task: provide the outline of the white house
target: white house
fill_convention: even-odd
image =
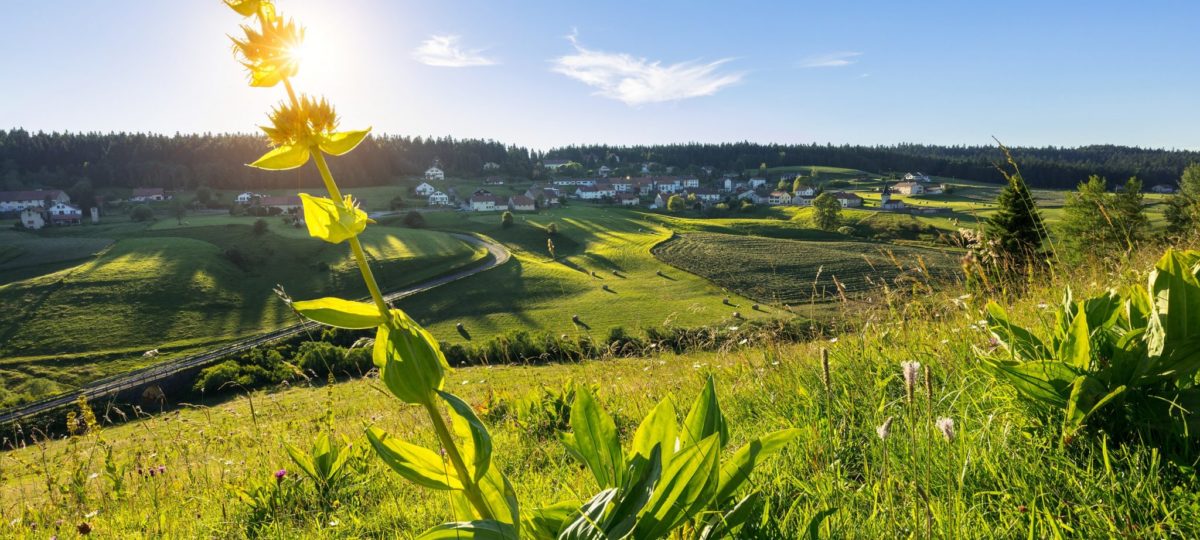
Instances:
[[[919,172],[914,173],[908,173],[904,176],[904,180],[908,181],[919,182],[929,182],[932,180],[929,176]]]
[[[441,191],[436,191],[428,196],[428,204],[431,206],[447,206],[451,204],[449,196],[445,193]]]
[[[498,163],[492,162],[485,162],[482,169],[486,172],[499,170],[502,167]]]
[[[804,197],[800,196],[794,196],[792,199],[792,204],[799,207],[803,207],[812,206],[813,198]]]
[[[767,179],[763,178],[751,178],[749,181],[749,185],[751,189],[756,189],[763,186],[767,185]]]
[[[425,171],[424,178],[427,180],[445,180],[445,175],[443,170],[436,166],[433,166]]]
[[[602,166],[597,170],[597,174],[602,177],[608,177],[612,173],[612,169],[607,166]]]
[[[839,192],[833,194],[843,208],[861,207],[863,203],[863,199],[859,196],[853,193],[843,192]]]
[[[661,179],[655,181],[655,186],[657,190],[661,192],[674,193],[678,192],[682,187],[682,182],[678,179]]]
[[[538,186],[530,187],[525,193],[525,196],[537,201],[541,201],[542,206],[553,206],[559,204],[559,193],[557,189],[553,188],[546,188]]]
[[[772,205],[786,205],[791,203],[792,197],[787,191],[777,190],[770,193],[768,197],[768,203]]]
[[[132,190],[132,194],[130,200],[135,202],[156,201],[162,201],[167,199],[170,197],[165,194],[163,188],[136,188]]]
[[[716,190],[703,188],[696,188],[696,189],[687,190],[690,194],[695,195],[697,199],[706,202],[711,203],[720,201],[722,197]]]
[[[469,202],[471,210],[476,211],[496,211],[503,202],[498,197],[488,194],[490,195],[477,195],[470,198]]]
[[[51,206],[47,211],[50,217],[51,224],[56,225],[61,225],[80,224],[82,221],[82,209],[63,202],[58,202]]]
[[[629,192],[633,191],[633,181],[627,178],[625,179],[617,179],[612,181],[611,185],[614,190],[618,192]]]
[[[747,190],[737,195],[737,199],[749,201],[755,204],[764,204],[769,200],[767,193],[756,190]]]
[[[559,179],[552,181],[553,184],[561,186],[593,186],[597,184],[596,179],[584,178],[577,178],[575,179]]]
[[[697,188],[700,184],[700,180],[697,178],[686,178],[682,180],[682,186],[685,188]]]
[[[50,204],[59,203],[70,203],[70,198],[66,193],[60,190],[34,190],[32,191],[16,191],[0,192],[0,212],[11,212],[20,211],[32,207],[45,207],[48,200]]]
[[[427,182],[422,182],[414,190],[417,195],[424,196],[429,196],[433,194],[438,191],[435,187]]]
[[[251,192],[245,192],[238,195],[235,199],[236,202],[242,204],[248,204],[255,198],[261,196]]]
[[[722,187],[724,191],[728,192],[732,192],[736,181],[734,178],[727,177],[722,180]]]
[[[671,196],[669,193],[659,192],[656,196],[653,202],[653,208],[660,208],[664,209],[667,208],[667,205]]]
[[[542,162],[543,167],[549,170],[554,171],[569,164],[571,160],[557,159],[547,159]]]
[[[881,194],[880,205],[880,209],[885,210],[901,210],[905,208],[905,203],[901,200],[891,198],[891,190],[885,185]]]
[[[1155,193],[1166,194],[1170,194],[1175,192],[1174,187],[1164,184],[1160,184],[1152,187],[1151,191]]]
[[[602,185],[586,186],[580,186],[576,192],[576,197],[583,200],[598,200],[605,197],[615,197],[617,192],[611,185],[603,184]]]
[[[793,196],[799,197],[811,198],[815,196],[815,188],[808,186],[803,186],[798,189],[794,191]]]
[[[894,185],[892,189],[898,193],[906,195],[918,195],[925,194],[926,190],[925,185],[912,181],[907,181],[905,182],[900,182]]]
[[[21,212],[21,225],[27,229],[34,230],[39,230],[45,226],[45,221],[43,213],[44,209],[40,207],[28,207]]]

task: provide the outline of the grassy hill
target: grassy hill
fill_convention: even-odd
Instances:
[[[303,231],[275,223],[263,234],[255,234],[249,220],[204,225],[205,221],[230,220],[219,216],[213,220],[195,219],[196,226],[150,227],[102,241],[87,235],[107,233],[86,227],[54,231],[62,237],[26,234],[23,247],[45,254],[25,258],[47,262],[24,267],[31,272],[39,268],[47,272],[0,286],[0,304],[13,307],[0,312],[0,368],[7,393],[38,395],[52,388],[58,390],[154,361],[140,358],[143,351],[156,348],[171,355],[279,328],[298,320],[272,290],[279,284],[297,299],[329,294],[365,296],[358,270],[346,257],[343,248],[308,239]],[[364,244],[379,276],[389,287],[398,288],[483,259],[485,251],[442,232],[375,226],[364,235]],[[50,254],[72,243],[92,249],[106,242],[111,244],[83,262],[67,266]]]
[[[751,313],[748,300],[728,293],[704,279],[660,262],[649,252],[652,246],[670,237],[671,231],[639,211],[576,205],[568,208],[518,215],[513,228],[501,228],[498,214],[431,213],[429,226],[484,234],[506,245],[515,256],[507,265],[400,302],[402,306],[443,341],[462,342],[469,340],[454,328],[461,322],[473,341],[517,330],[572,335],[588,333],[602,337],[618,325],[630,331],[670,324],[687,327],[728,321],[735,310],[747,317],[781,316],[781,312],[770,309]],[[552,260],[547,250],[547,239],[554,241],[558,258]],[[553,222],[559,230],[551,237],[545,229]],[[725,296],[740,307],[723,305]],[[575,325],[571,318],[577,314],[584,325]]]
[[[868,292],[876,292],[884,285],[902,290],[931,283],[931,279],[952,280],[957,266],[956,257],[944,251],[857,241],[818,241],[738,236],[716,233],[689,233],[677,236],[655,248],[654,254],[665,262],[705,277],[722,286],[762,302],[801,305],[837,301],[840,297],[838,284],[847,298],[857,300]]]

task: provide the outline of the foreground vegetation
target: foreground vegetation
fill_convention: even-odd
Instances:
[[[571,402],[563,388],[568,381],[587,386],[613,415],[623,440],[663,396],[696,396],[709,373],[714,375],[734,447],[769,429],[798,428],[798,437],[751,477],[751,486],[764,495],[753,511],[754,536],[792,539],[805,534],[814,517],[830,512],[819,526],[821,537],[1192,537],[1200,533],[1200,488],[1192,471],[1197,455],[1193,444],[1150,435],[1134,440],[1095,429],[1065,445],[1061,440],[1062,417],[1037,412],[979,362],[980,354],[994,347],[984,324],[986,299],[950,292],[863,313],[861,331],[801,345],[754,343],[719,352],[588,361],[561,365],[464,368],[448,375],[447,384],[472,405],[491,431],[500,466],[522,500],[560,500],[598,491],[593,474],[573,460],[556,438],[570,416],[554,403]],[[296,470],[282,443],[306,448],[333,415],[334,432],[362,449],[364,421],[417,444],[431,445],[433,436],[419,427],[420,408],[395,403],[375,378],[324,386],[284,388],[191,407],[62,440],[46,441],[0,455],[0,508],[7,536],[40,537],[56,527],[63,534],[83,523],[101,535],[324,537],[387,536],[398,530],[411,535],[453,517],[444,500],[403,482],[380,462],[354,453],[333,505],[323,506],[313,483]],[[1114,271],[1074,271],[1033,288],[1024,299],[1003,303],[1009,318],[1039,333],[1051,331],[1048,308],[1068,285],[1083,299],[1114,285],[1145,286],[1146,272],[1159,252],[1134,257]],[[910,400],[903,362],[920,362]],[[261,488],[265,507],[234,498]],[[101,422],[136,412],[97,409]],[[828,379],[822,369],[820,349],[830,350]]]

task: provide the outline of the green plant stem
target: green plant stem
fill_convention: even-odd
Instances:
[[[461,481],[464,487],[464,492],[469,501],[484,519],[494,519],[490,510],[476,486],[442,416],[435,405],[434,396],[423,403],[427,411],[439,440]],[[367,261],[359,239],[355,236],[350,238],[349,242],[356,261],[365,282],[380,312],[385,318],[387,325],[392,325],[391,319],[388,315],[389,311]],[[342,196],[338,189],[322,153],[319,149],[314,149],[313,157],[326,188],[332,198],[340,204],[344,203]]]
[[[360,242],[356,235],[349,239],[350,246],[365,283],[377,307],[386,320],[391,320],[388,316],[389,310],[371,270]],[[322,153],[319,149],[313,149],[313,158],[324,182],[327,190],[337,204],[344,204],[344,200],[336,185]]]
[[[462,457],[450,434],[444,419],[434,404],[433,399],[429,399],[423,404],[428,412],[440,442],[457,473],[463,486],[465,495],[479,513],[482,519],[490,520],[495,519],[474,483]]]

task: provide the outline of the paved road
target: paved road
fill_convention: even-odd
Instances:
[[[317,327],[317,323],[303,322],[272,332],[235,342],[216,349],[195,355],[171,360],[150,367],[94,382],[74,391],[31,403],[0,413],[0,425],[71,404],[82,394],[90,400],[117,394],[123,391],[158,381],[182,371],[210,364],[234,354],[251,349],[262,344],[294,336]],[[467,242],[485,247],[489,253],[486,262],[398,290],[385,295],[385,299],[390,302],[459,280],[506,263],[510,257],[510,252],[501,245],[466,234],[451,234],[455,237]]]

